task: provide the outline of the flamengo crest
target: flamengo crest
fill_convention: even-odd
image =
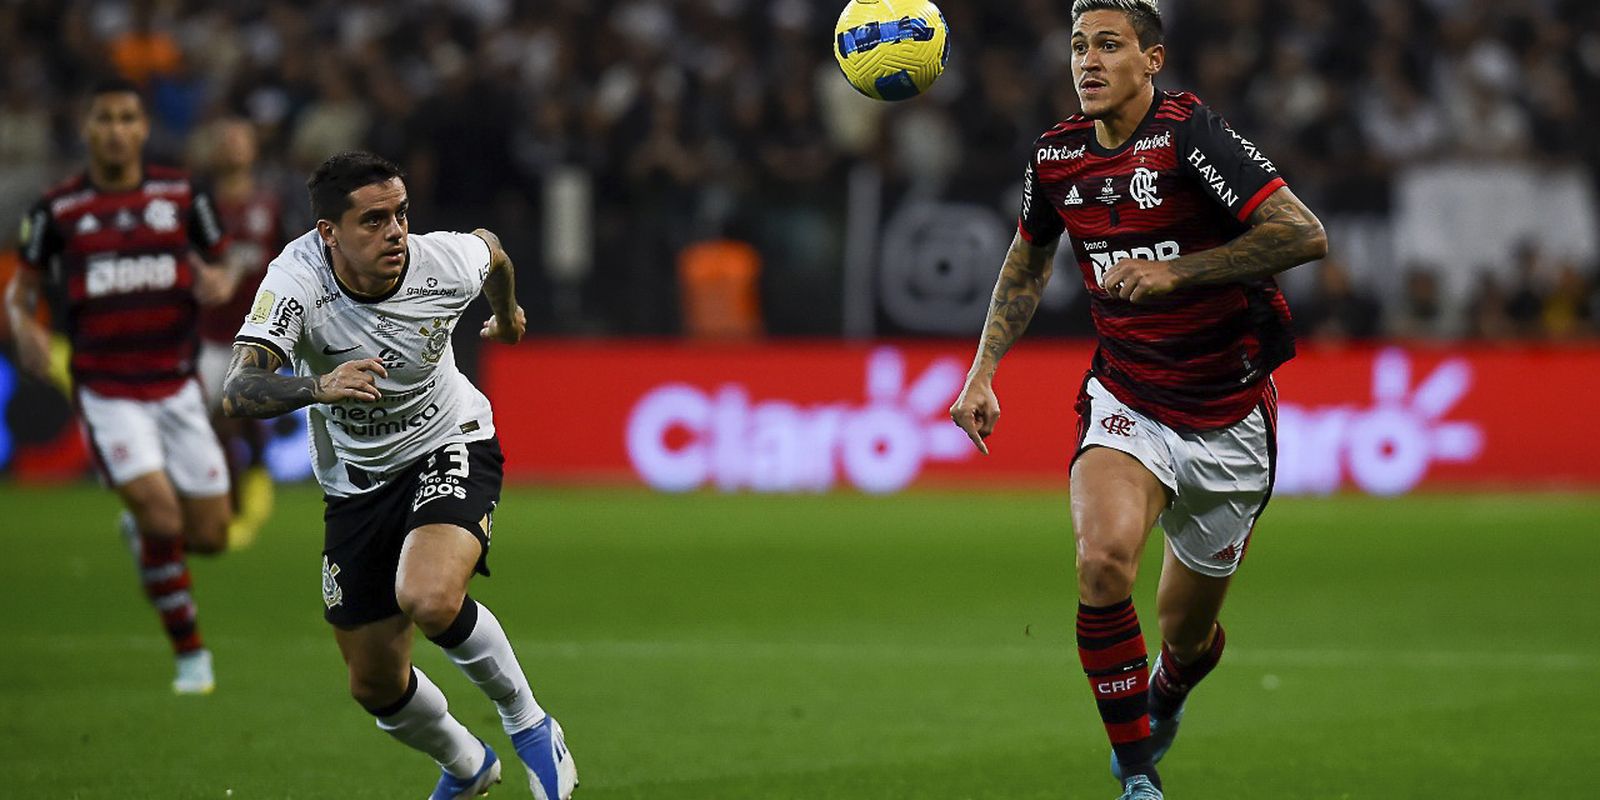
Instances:
[[[1144,167],[1140,167],[1135,170],[1132,178],[1129,191],[1141,210],[1148,210],[1162,204],[1163,200],[1157,196],[1157,173]]]

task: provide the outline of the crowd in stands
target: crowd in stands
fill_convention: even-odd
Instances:
[[[11,214],[82,156],[76,141],[77,102],[90,78],[117,72],[145,86],[155,122],[154,152],[166,160],[187,160],[187,142],[211,120],[230,115],[248,117],[262,133],[265,168],[287,187],[332,151],[362,147],[393,158],[406,167],[417,218],[424,228],[496,227],[535,282],[529,292],[559,295],[558,278],[540,279],[545,240],[539,224],[554,173],[576,168],[589,178],[596,254],[576,302],[535,314],[550,331],[667,334],[678,329],[674,256],[693,242],[722,237],[754,242],[766,263],[763,287],[769,330],[778,333],[836,333],[848,176],[868,164],[901,196],[956,197],[1014,211],[1021,169],[1034,136],[1077,108],[1070,72],[1068,0],[940,0],[956,42],[948,71],[927,98],[894,106],[860,99],[838,75],[828,46],[839,0],[0,0],[0,172],[10,173],[0,208]],[[1600,166],[1600,4],[1589,0],[1165,0],[1170,58],[1161,85],[1195,90],[1270,153],[1302,198],[1324,215],[1386,212],[1391,177],[1399,167],[1448,159]],[[1553,259],[1529,244],[1511,284],[1486,273],[1466,309],[1443,313],[1437,273],[1454,265],[1411,265],[1401,297],[1375,297],[1333,259],[1321,266],[1314,289],[1294,298],[1305,332],[1339,338],[1395,334],[1429,337],[1565,337],[1594,333],[1600,302],[1594,265]]]

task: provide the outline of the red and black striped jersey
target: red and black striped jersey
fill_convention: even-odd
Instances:
[[[281,197],[274,191],[258,190],[238,200],[228,200],[219,194],[215,199],[218,215],[229,238],[229,260],[249,265],[229,302],[201,310],[199,334],[202,340],[229,346],[250,310],[269,262],[280,251],[287,240]]]
[[[1246,218],[1271,194],[1285,184],[1272,162],[1191,93],[1158,92],[1145,119],[1123,145],[1111,151],[1097,143],[1094,121],[1075,114],[1038,138],[1026,175],[1019,230],[1024,240],[1042,247],[1068,232],[1088,295],[1098,343],[1091,370],[1117,399],[1177,430],[1209,430],[1244,419],[1259,401],[1273,369],[1294,356],[1288,306],[1273,279],[1185,288],[1161,298],[1136,305],[1108,295],[1099,280],[1118,261],[1128,258],[1169,260],[1226,244],[1247,229]]]
[[[24,268],[35,270],[56,287],[64,301],[64,328],[72,347],[71,372],[76,383],[106,396],[154,400],[177,391],[194,372],[198,305],[192,291],[197,273],[189,258],[196,249],[208,261],[219,257],[226,238],[208,194],[197,190],[182,170],[145,164],[141,183],[132,190],[109,192],[95,187],[85,172],[46,192],[24,220],[20,246]]]

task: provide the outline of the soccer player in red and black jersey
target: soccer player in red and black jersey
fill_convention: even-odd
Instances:
[[[229,527],[229,547],[242,548],[251,543],[272,512],[273,485],[265,464],[267,430],[260,420],[230,418],[221,412],[221,394],[235,335],[249,312],[268,264],[287,242],[282,196],[257,177],[258,139],[254,125],[243,118],[224,118],[213,122],[197,140],[203,144],[199,160],[204,161],[220,221],[230,240],[229,260],[242,277],[229,302],[202,309],[199,324],[200,347],[196,369],[209,404],[212,424],[224,444],[234,475],[233,496],[237,512]]]
[[[102,475],[123,501],[123,532],[133,542],[143,586],[159,615],[178,657],[175,692],[208,693],[214,685],[210,656],[198,633],[184,549],[210,554],[224,550],[230,512],[227,463],[209,424],[199,386],[194,378],[198,306],[226,301],[237,280],[235,272],[203,262],[221,258],[226,239],[207,194],[197,191],[183,172],[144,163],[142,150],[149,133],[148,117],[134,85],[110,80],[93,89],[81,131],[89,153],[87,170],[47,192],[23,221],[21,240],[22,267],[7,288],[6,302],[21,365],[40,377],[48,370],[48,334],[32,315],[47,283],[64,297],[64,329],[73,350],[70,365],[77,407]]]
[[[1326,254],[1322,224],[1292,193],[1267,157],[1191,94],[1157,91],[1152,80],[1164,64],[1162,19],[1154,0],[1077,0],[1073,5],[1073,75],[1083,111],[1040,136],[1027,169],[1019,229],[1001,269],[974,366],[950,414],[983,453],[1001,413],[992,385],[999,360],[1025,329],[1045,288],[1060,234],[1068,232],[1087,291],[1099,343],[1078,398],[1079,441],[1071,469],[1071,511],[1077,553],[1079,655],[1113,749],[1112,772],[1123,784],[1123,800],[1160,799],[1161,783],[1155,765],[1173,741],[1189,691],[1220,661],[1226,639],[1217,619],[1227,588],[1272,489],[1276,398],[1270,373],[1294,354],[1288,309],[1271,276]],[[1145,541],[1158,520],[1167,536],[1157,596],[1161,648],[1152,669],[1131,594]]]

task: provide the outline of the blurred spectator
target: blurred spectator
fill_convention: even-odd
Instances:
[[[1588,280],[1579,270],[1576,264],[1569,261],[1561,265],[1551,291],[1546,298],[1541,314],[1542,329],[1546,336],[1557,339],[1567,339],[1591,332],[1592,319],[1590,315],[1589,298],[1591,291]]]
[[[179,71],[182,60],[182,52],[174,36],[154,19],[156,11],[154,0],[136,0],[133,4],[131,25],[124,31],[113,37],[109,44],[110,60],[122,76],[137,84],[148,85],[153,79],[175,75]]]
[[[1494,274],[1486,269],[1479,272],[1477,286],[1467,309],[1468,336],[1481,339],[1498,340],[1514,338],[1517,332],[1516,326],[1506,311],[1508,304],[1507,294]]]
[[[242,115],[258,126],[267,170],[300,174],[334,151],[364,146],[401,162],[410,171],[413,197],[429,227],[498,218],[532,231],[551,177],[582,175],[595,237],[571,330],[674,333],[676,252],[693,241],[727,238],[750,242],[761,257],[768,332],[834,334],[853,175],[883,177],[882,220],[901,202],[932,197],[987,206],[1004,218],[1013,216],[1022,166],[1034,137],[1077,107],[1070,79],[1069,4],[1044,0],[941,0],[953,43],[947,72],[929,95],[901,105],[860,99],[840,80],[828,49],[834,9],[806,0],[406,0],[264,0],[218,4],[185,0],[5,0],[0,8],[0,185],[42,189],[21,167],[57,172],[76,156],[72,105],[90,80],[114,70],[150,86],[158,155],[173,157],[192,128],[219,117]],[[1304,198],[1326,216],[1386,214],[1394,170],[1418,163],[1470,159],[1570,165],[1575,158],[1600,163],[1600,48],[1600,5],[1590,0],[1491,3],[1480,0],[1280,0],[1164,0],[1170,57],[1157,85],[1192,91],[1254,137]],[[1438,277],[1407,286],[1414,307],[1390,309],[1391,330],[1441,336],[1462,303],[1425,299],[1459,283]],[[1312,308],[1323,331],[1365,336],[1370,295],[1354,289],[1327,308]],[[1514,288],[1515,315],[1534,333],[1547,316],[1523,280]],[[1467,327],[1491,329],[1502,308]],[[518,263],[541,272],[536,248]],[[1318,276],[1325,288],[1346,276]]]
[[[1296,303],[1294,315],[1304,333],[1312,338],[1333,341],[1370,339],[1380,332],[1381,310],[1377,301],[1369,292],[1354,285],[1347,269],[1336,257],[1329,257],[1313,268],[1318,271],[1314,294]]]
[[[1520,247],[1516,257],[1516,279],[1504,303],[1505,314],[1512,326],[1515,336],[1532,337],[1539,335],[1543,321],[1546,294],[1541,284],[1542,258],[1538,245],[1528,242]]]
[[[1391,303],[1385,328],[1388,335],[1405,339],[1437,340],[1454,336],[1457,330],[1445,308],[1436,270],[1431,267],[1419,265],[1411,268],[1406,275],[1403,294],[1397,302]]]

